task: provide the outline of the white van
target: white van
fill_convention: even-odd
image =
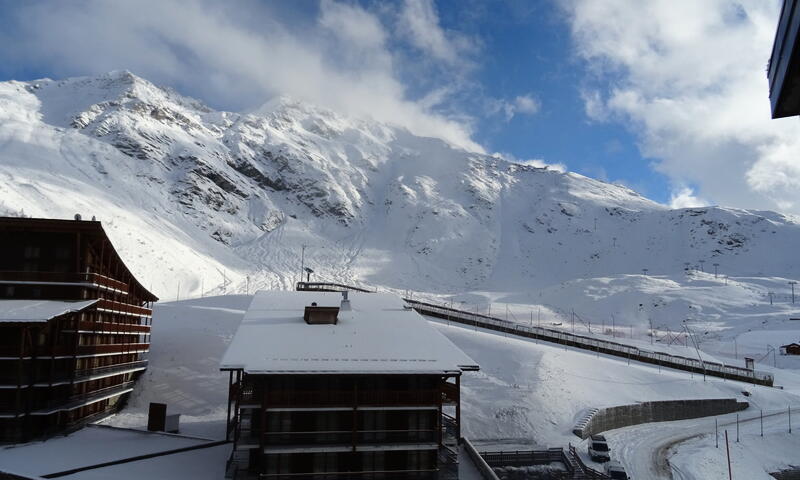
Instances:
[[[591,435],[588,445],[588,454],[593,461],[602,462],[606,462],[610,460],[610,449],[604,435]]]

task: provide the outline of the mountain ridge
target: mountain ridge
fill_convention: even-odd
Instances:
[[[513,163],[495,156],[461,150],[435,138],[418,137],[401,128],[364,119],[354,119],[292,99],[279,98],[249,113],[215,111],[201,102],[157,86],[124,70],[94,77],[0,83],[0,211],[66,218],[77,212],[103,220],[133,270],[156,283],[155,291],[162,295],[223,291],[249,284],[270,288],[290,288],[299,277],[301,245],[306,244],[305,258],[319,279],[437,292],[545,287],[567,280],[618,274],[677,273],[701,260],[723,264],[727,273],[788,275],[798,271],[789,254],[800,238],[797,219],[776,213],[714,207],[672,210],[623,187],[571,173]]]

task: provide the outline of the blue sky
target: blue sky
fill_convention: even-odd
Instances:
[[[621,0],[304,0],[290,2],[247,0],[231,3],[196,0],[157,1],[81,0],[62,2],[0,0],[0,79],[57,78],[126,69],[221,109],[249,110],[276,95],[287,95],[352,114],[365,115],[406,127],[418,134],[436,136],[466,148],[501,154],[517,161],[541,161],[603,180],[622,183],[659,202],[679,207],[716,204],[800,213],[800,122],[770,120],[764,66],[768,57],[781,0],[652,0],[644,3]]]

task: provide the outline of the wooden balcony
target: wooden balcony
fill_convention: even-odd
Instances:
[[[261,404],[263,399],[265,408],[317,407],[358,406],[430,406],[439,405],[442,401],[441,391],[435,389],[415,390],[365,390],[358,391],[352,390],[270,391],[265,394],[246,386],[242,389],[242,403]]]
[[[291,432],[264,432],[264,445],[333,445],[376,444],[428,443],[437,441],[436,435],[437,431],[433,429],[410,429],[406,430],[359,430],[354,432],[350,430],[326,431]]]
[[[152,310],[147,308],[115,301],[106,299],[100,299],[95,306],[98,310],[128,315],[151,317],[152,315]]]
[[[94,273],[49,272],[9,271],[0,271],[0,283],[21,283],[47,285],[72,285],[106,289],[115,291],[120,293],[127,294],[129,290],[127,284],[109,277]]]
[[[77,356],[112,354],[123,354],[149,350],[149,343],[127,343],[125,344],[115,344],[93,345],[78,345]]]
[[[106,332],[128,334],[149,334],[151,330],[151,325],[128,324],[113,322],[103,322],[81,321],[80,320],[78,329],[83,332]]]
[[[27,360],[34,357],[45,360],[54,357],[69,357],[74,355],[81,356],[136,353],[149,350],[149,343],[122,343],[120,344],[79,345],[76,352],[74,347],[61,346],[46,350],[41,349],[34,354],[28,349],[24,349],[21,353],[18,346],[0,348],[0,357],[4,358],[6,361],[20,359]]]

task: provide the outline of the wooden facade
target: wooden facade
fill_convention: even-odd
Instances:
[[[791,344],[784,345],[780,347],[781,354],[786,355],[800,355],[800,344],[796,343],[789,343]]]
[[[0,300],[21,300],[96,301],[82,310],[35,322],[0,322],[0,441],[22,441],[72,428],[114,411],[126,399],[136,377],[146,368],[145,354],[149,349],[152,303],[158,299],[137,281],[121,260],[99,222],[18,218],[0,218]]]
[[[455,468],[460,430],[460,375],[401,374],[359,375],[339,373],[303,375],[261,375],[235,370],[230,372],[228,435],[235,445],[228,471],[234,478],[286,479],[304,478],[335,479],[361,478],[368,479],[436,479],[446,469]]]

